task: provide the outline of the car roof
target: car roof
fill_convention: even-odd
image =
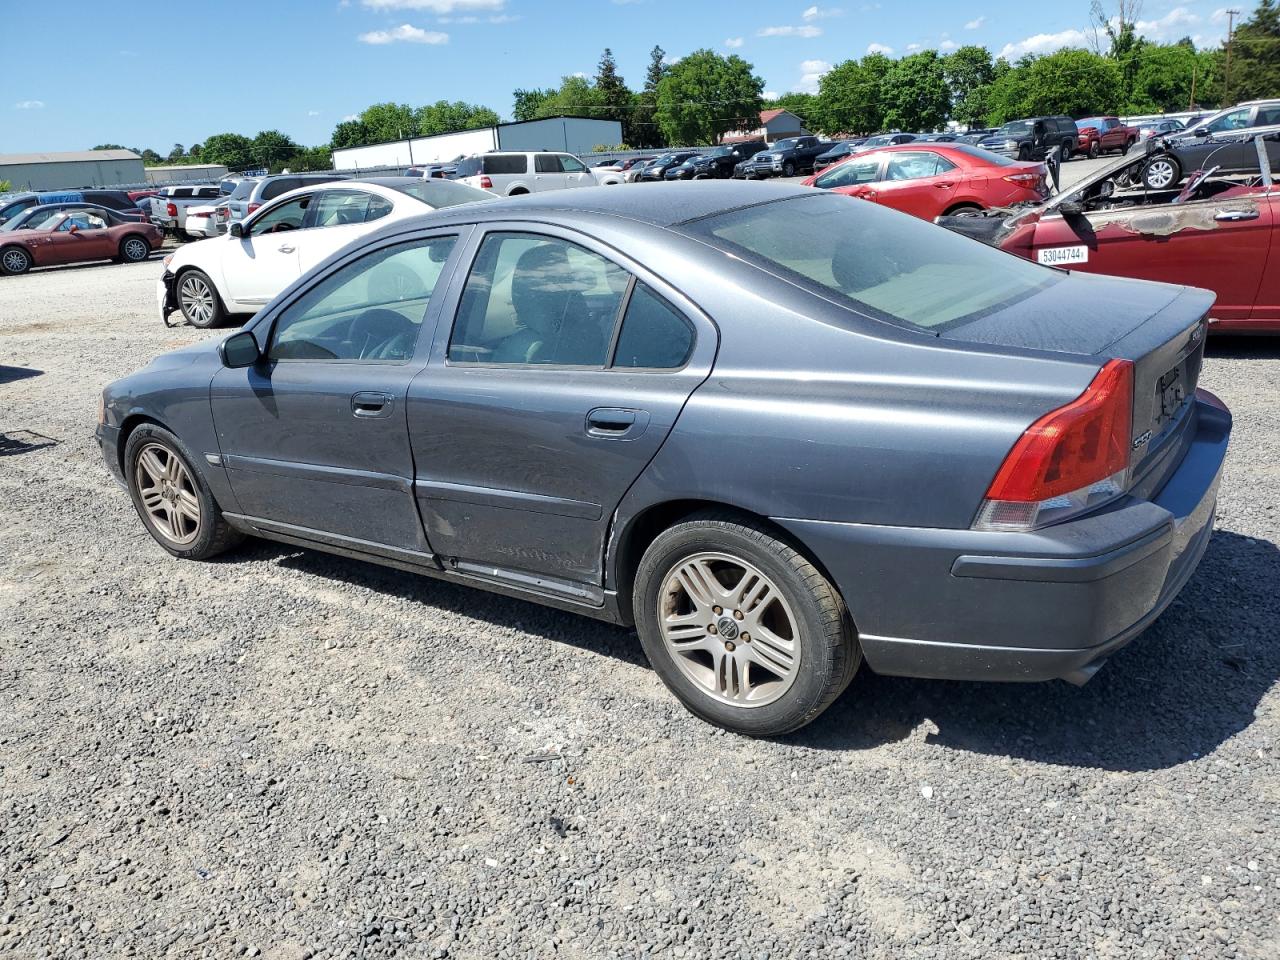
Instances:
[[[668,227],[717,214],[773,201],[813,195],[813,189],[794,185],[724,180],[706,180],[680,183],[659,183],[632,188],[605,186],[557,190],[482,203],[455,206],[423,215],[429,223],[498,221],[506,219],[538,219],[541,215],[568,214],[588,214],[637,221],[660,227]],[[385,230],[392,231],[414,220],[390,224]]]

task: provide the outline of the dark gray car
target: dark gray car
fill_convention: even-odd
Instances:
[[[1201,290],[1049,270],[871,203],[802,188],[709,181],[631,192],[598,188],[459,207],[391,225],[339,253],[287,289],[238,333],[164,355],[106,389],[98,435],[106,461],[159,545],[179,558],[210,558],[249,534],[379,562],[636,627],[650,662],[675,694],[699,717],[748,734],[778,734],[808,724],[845,689],[863,659],[877,672],[925,677],[1003,680],[1085,679],[1164,610],[1194,570],[1208,542],[1231,415],[1197,385],[1210,295]]]

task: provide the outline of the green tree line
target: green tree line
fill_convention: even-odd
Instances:
[[[817,93],[791,93],[765,102],[762,80],[742,57],[701,49],[670,63],[662,47],[653,46],[642,85],[637,91],[628,86],[610,49],[603,50],[594,76],[566,75],[557,87],[514,89],[511,116],[518,121],[569,115],[615,120],[621,124],[623,145],[639,148],[716,143],[726,133],[757,128],[759,111],[774,106],[794,111],[814,132],[865,134],[886,130],[932,131],[951,121],[970,127],[994,125],[1028,116],[1063,114],[1074,116],[1173,112],[1280,94],[1280,0],[1261,0],[1252,15],[1236,28],[1229,77],[1223,48],[1199,50],[1190,38],[1162,45],[1140,36],[1131,20],[1107,15],[1100,0],[1095,0],[1092,13],[1102,41],[1097,50],[1065,49],[1045,55],[1026,55],[1012,62],[974,44],[946,53],[928,49],[895,59],[878,52],[840,62],[820,78]],[[444,100],[416,107],[402,103],[378,103],[337,124],[327,145],[305,148],[277,129],[250,136],[219,132],[188,148],[176,143],[166,156],[149,149],[139,151],[147,164],[218,163],[233,169],[329,169],[330,150],[493,126],[501,121],[497,112],[487,106]]]

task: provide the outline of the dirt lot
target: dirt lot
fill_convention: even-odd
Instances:
[[[154,263],[65,268],[0,280],[0,947],[24,957],[576,957],[1137,958],[1280,957],[1280,552],[1279,341],[1214,342],[1202,382],[1231,405],[1237,419],[1214,540],[1196,577],[1155,627],[1116,657],[1089,685],[991,686],[859,676],[836,706],[805,732],[774,743],[725,735],[690,718],[660,686],[630,633],[567,615],[321,554],[254,542],[219,563],[177,563],[155,546],[101,462],[92,435],[99,388],[161,351],[211,335],[163,328],[154,312]]]

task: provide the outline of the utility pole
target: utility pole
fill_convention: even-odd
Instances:
[[[1193,70],[1188,107],[1188,111],[1193,111],[1195,108],[1195,94],[1198,66],[1198,61],[1193,59],[1192,65]]]
[[[1232,103],[1229,96],[1231,59],[1234,31],[1234,17],[1241,13],[1237,10],[1227,10],[1229,20],[1228,37],[1225,61],[1223,104],[1224,108]]]

